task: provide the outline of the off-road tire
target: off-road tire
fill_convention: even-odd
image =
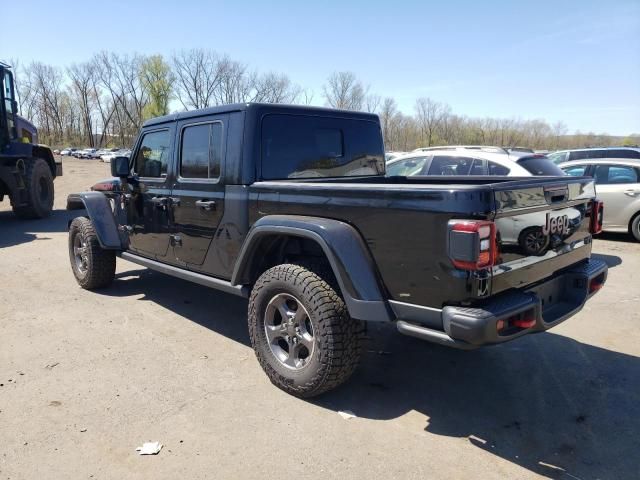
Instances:
[[[27,192],[28,201],[26,205],[14,206],[13,211],[17,217],[27,219],[44,218],[50,214],[53,208],[54,194],[54,189],[53,176],[50,168],[46,161],[40,158],[31,158],[25,160],[25,171],[23,179]]]
[[[638,213],[633,219],[630,223],[630,232],[635,239],[636,241],[640,242],[640,213]]]
[[[307,398],[315,396],[337,387],[347,380],[355,370],[360,360],[364,328],[362,322],[351,318],[343,301],[333,288],[321,277],[302,266],[290,264],[282,264],[269,269],[260,276],[253,287],[249,302],[248,323],[251,342],[258,361],[273,384],[286,392],[295,396]],[[299,370],[287,369],[273,353],[265,332],[265,317],[268,303],[278,294],[287,294],[292,296],[303,305],[307,312],[313,328],[314,350],[307,364]]]
[[[73,273],[79,285],[83,288],[88,290],[102,288],[107,286],[112,283],[115,275],[116,259],[115,252],[111,250],[106,250],[101,248],[91,220],[85,217],[78,217],[73,220],[70,226],[69,233],[69,252],[71,265]],[[76,236],[81,243],[85,255],[84,262],[86,268],[79,267],[74,248],[77,246]]]

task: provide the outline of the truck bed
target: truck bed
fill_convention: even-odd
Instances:
[[[250,186],[250,224],[269,214],[289,214],[333,218],[349,223],[361,233],[378,267],[381,280],[393,300],[439,308],[448,305],[475,304],[486,296],[532,284],[559,270],[589,257],[591,249],[591,236],[589,232],[589,205],[595,194],[593,179],[581,177],[481,177],[361,177],[330,179],[262,181]],[[499,259],[484,280],[454,268],[448,260],[446,248],[449,221],[454,219],[477,219],[495,221],[498,233]],[[566,216],[571,224],[564,235],[548,235],[547,246],[535,254],[523,251],[520,242],[523,232],[544,228],[548,217]]]

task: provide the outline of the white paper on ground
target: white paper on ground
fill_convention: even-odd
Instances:
[[[136,451],[141,455],[155,455],[159,453],[163,446],[160,442],[146,442],[140,447],[136,448]]]

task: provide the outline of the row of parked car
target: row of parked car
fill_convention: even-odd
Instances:
[[[54,153],[64,156],[70,156],[81,159],[94,159],[109,163],[116,156],[131,156],[131,150],[129,149],[118,148],[102,149],[89,148],[83,149],[78,149],[69,147],[59,151],[54,149]]]
[[[640,149],[628,147],[582,149],[558,151],[547,155],[523,148],[506,149],[501,147],[467,145],[423,148],[417,149],[409,153],[397,152],[387,152],[386,172],[388,176],[434,176],[481,175],[512,176],[516,177],[560,175],[587,176],[594,178],[598,197],[605,203],[604,230],[630,233],[640,242]]]

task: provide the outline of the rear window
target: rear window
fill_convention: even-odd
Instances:
[[[295,178],[306,178],[378,175],[384,173],[384,149],[379,125],[372,121],[331,117],[281,114],[271,114],[264,117],[262,124],[262,178],[268,180]]]
[[[563,176],[565,175],[564,171],[555,164],[547,157],[526,157],[518,160],[517,163],[528,171],[533,175],[550,176]]]

